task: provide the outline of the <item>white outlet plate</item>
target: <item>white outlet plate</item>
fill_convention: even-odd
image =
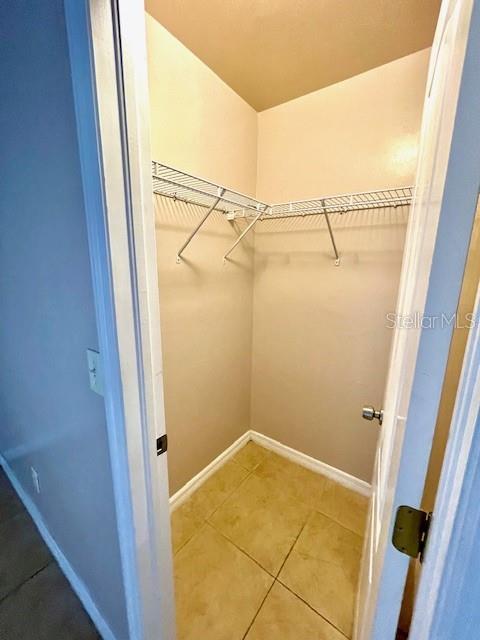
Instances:
[[[103,396],[104,394],[103,377],[103,373],[100,354],[98,351],[89,348],[87,351],[87,357],[89,374],[90,388],[96,393]]]
[[[32,480],[35,491],[38,494],[40,494],[40,485],[38,472],[32,467],[30,468],[31,472]]]

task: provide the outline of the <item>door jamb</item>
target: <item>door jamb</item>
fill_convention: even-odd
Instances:
[[[148,110],[146,71],[143,3],[138,0],[64,0],[78,139],[98,334],[105,381],[105,405],[129,631],[129,638],[137,640],[175,640],[175,626],[172,561],[168,496],[167,454],[156,456],[156,438],[165,432],[162,363],[156,263],[154,220],[149,167]]]

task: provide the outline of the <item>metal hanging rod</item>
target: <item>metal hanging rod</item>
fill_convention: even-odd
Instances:
[[[207,212],[177,253],[177,262],[181,261],[182,254],[211,214],[215,211],[221,212],[231,221],[241,218],[250,220],[248,225],[223,257],[225,262],[231,253],[256,224],[266,220],[324,214],[335,257],[335,264],[339,265],[340,259],[329,215],[331,213],[340,213],[410,205],[415,187],[411,186],[335,195],[312,199],[294,201],[271,205],[214,183],[178,170],[153,160],[152,165],[153,193],[206,208]]]

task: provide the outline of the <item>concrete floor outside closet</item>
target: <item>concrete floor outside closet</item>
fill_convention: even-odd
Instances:
[[[178,640],[344,640],[352,635],[354,602],[357,588],[368,499],[322,476],[295,464],[249,441],[242,449],[213,475],[185,502],[172,512],[172,517]]]
[[[0,470],[0,640],[96,640],[101,638],[89,617],[47,548],[28,513],[14,491],[4,472]]]

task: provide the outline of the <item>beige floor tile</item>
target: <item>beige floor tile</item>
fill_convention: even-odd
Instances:
[[[282,485],[285,492],[294,499],[303,503],[316,510],[320,510],[323,495],[327,481],[325,477],[290,461],[272,452],[268,452],[268,455],[262,463],[255,469],[254,474],[277,486]]]
[[[268,457],[254,470],[255,474],[266,479],[280,482],[288,478],[285,488],[294,498],[303,502],[312,508],[323,513],[354,532],[363,536],[365,529],[368,512],[368,499],[354,491],[350,490],[322,475],[300,466],[272,452],[268,452]]]
[[[246,469],[232,461],[228,461],[219,470],[206,480],[204,484],[185,502],[173,511],[171,518],[173,547],[174,553],[178,551],[195,533],[205,521],[245,479],[250,474]]]
[[[266,572],[217,532],[209,525],[205,525],[196,536],[185,545],[175,557],[175,581],[178,640],[241,640],[246,632],[271,585],[273,580]]]
[[[291,498],[281,483],[266,482],[263,478],[251,475],[225,502],[208,520],[211,524],[273,575],[277,574],[311,512],[310,508],[302,503]]]
[[[276,582],[269,593],[245,639],[248,640],[345,640],[344,636],[293,594],[280,584]]]
[[[314,513],[307,523],[280,573],[279,580],[286,585],[345,634],[350,637],[352,632],[354,608],[362,550],[362,540],[360,536],[348,530],[320,513]]]
[[[250,471],[254,470],[265,458],[268,454],[268,451],[254,442],[250,440],[232,459],[245,468]]]
[[[357,493],[327,479],[321,503],[319,510],[340,524],[363,537],[365,532],[368,510],[368,498]]]
[[[232,461],[228,461],[215,473],[206,480],[190,499],[196,512],[202,515],[206,518],[217,508],[221,505],[224,501],[243,481],[249,474],[247,470]]]
[[[174,554],[178,552],[181,547],[192,538],[194,534],[198,531],[205,522],[205,518],[196,513],[191,501],[187,501],[174,510],[171,514],[172,546]]]

